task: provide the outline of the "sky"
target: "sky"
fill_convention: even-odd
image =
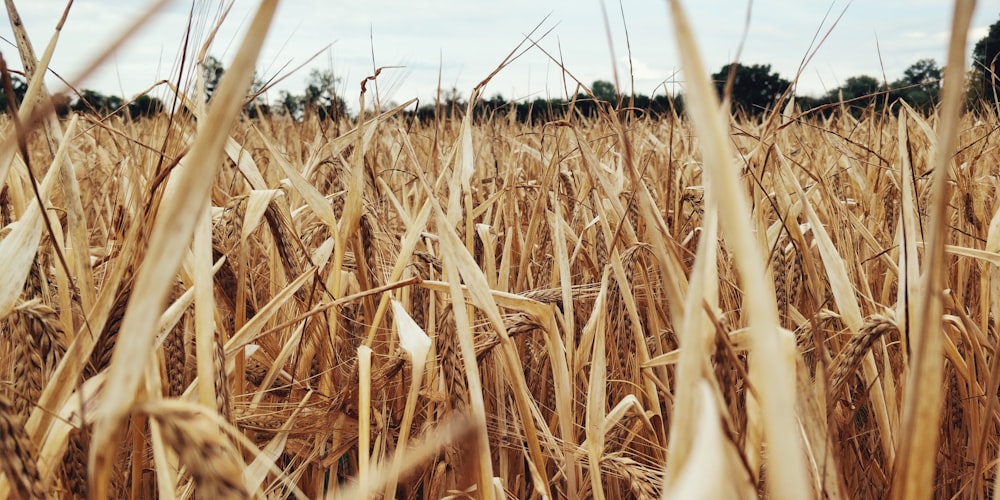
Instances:
[[[683,80],[666,0],[382,0],[352,1],[286,0],[280,4],[258,64],[258,74],[267,79],[284,74],[319,54],[313,61],[275,86],[267,96],[277,100],[279,89],[301,94],[312,68],[332,71],[339,79],[338,89],[353,110],[357,103],[360,81],[385,65],[377,81],[378,98],[384,103],[401,103],[415,97],[423,103],[432,102],[439,87],[467,96],[533,31],[534,46],[489,81],[484,93],[487,98],[499,94],[508,100],[564,97],[576,93],[576,80],[588,85],[597,80],[619,81],[621,90],[650,95],[681,91]],[[798,93],[818,96],[843,83],[848,77],[866,74],[890,81],[900,78],[907,67],[921,58],[932,58],[943,66],[950,31],[952,2],[933,0],[756,0],[684,1],[706,68],[715,72],[734,58],[745,36],[740,61],[746,64],[768,64],[783,77],[792,80],[805,56],[815,53],[799,77]],[[219,0],[174,0],[96,72],[77,87],[132,97],[160,80],[176,78],[188,16],[194,10],[193,47],[206,40],[226,4]],[[155,3],[150,0],[74,0],[59,38],[51,68],[63,78],[74,80],[96,55]],[[38,54],[44,50],[66,5],[65,0],[14,0]],[[226,63],[231,59],[259,1],[236,0],[208,52]],[[979,1],[970,33],[967,53],[1000,17],[1000,1]],[[9,22],[0,23],[0,51],[13,69],[20,66]],[[64,88],[55,76],[46,80],[54,92]]]

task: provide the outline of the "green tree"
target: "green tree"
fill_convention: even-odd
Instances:
[[[613,103],[617,101],[617,92],[613,83],[602,80],[598,80],[593,83],[591,88],[593,95],[596,99]]]
[[[456,87],[452,87],[451,89],[444,92],[442,96],[444,106],[448,109],[460,109],[465,107],[466,103],[462,98],[461,92]]]
[[[89,89],[84,89],[80,93],[78,98],[71,107],[72,111],[85,112],[92,112],[105,115],[118,111],[125,104],[120,96],[111,96],[105,95],[97,91]]]
[[[143,94],[127,105],[130,117],[134,119],[142,117],[151,117],[164,111],[164,104],[159,98],[153,97],[147,94]]]
[[[28,85],[25,79],[17,75],[11,74],[11,82],[16,105],[20,105],[26,93]],[[8,97],[5,90],[0,85],[0,113],[8,113]]]
[[[206,59],[202,65],[202,71],[205,88],[205,101],[210,100],[218,86],[225,69],[220,60],[210,55]]]
[[[861,75],[848,78],[843,85],[832,90],[828,95],[829,102],[848,101],[852,101],[852,104],[862,107],[866,107],[871,104],[874,104],[877,94],[882,86],[879,80],[871,76],[865,75]]]
[[[336,87],[340,79],[335,77],[332,70],[324,70],[314,69],[310,72],[305,93],[302,99],[303,110],[306,114],[315,112],[321,120],[331,119],[338,120],[346,115],[346,104],[337,94]]]
[[[216,57],[209,55],[202,64],[202,74],[204,86],[205,100],[207,103],[213,97],[226,70],[221,61]],[[256,118],[260,114],[269,114],[269,108],[265,100],[260,97],[262,90],[266,83],[255,70],[243,111],[252,118]]]
[[[737,63],[725,65],[716,73],[711,76],[721,97],[724,93],[731,73],[733,75],[732,88],[730,96],[734,107],[750,114],[757,114],[774,105],[779,96],[788,89],[790,82],[780,77],[778,73],[771,71],[771,66],[766,64],[745,65]]]
[[[281,114],[285,114],[295,119],[297,119],[301,117],[300,113],[303,102],[302,96],[295,95],[285,90],[279,91],[279,104],[280,108],[278,112]]]
[[[906,69],[903,77],[892,84],[892,97],[904,99],[912,106],[917,109],[928,110],[935,105],[939,97],[942,71],[934,60],[928,58],[919,60]]]
[[[1000,48],[1000,19],[989,27],[988,34],[977,42],[973,51],[973,79],[979,80],[972,85],[972,89],[978,88],[979,95],[969,96],[975,99],[982,99],[989,103],[995,103],[1000,90]]]
[[[910,85],[933,86],[939,86],[942,73],[935,60],[930,58],[921,59],[914,63],[904,71],[903,81]]]

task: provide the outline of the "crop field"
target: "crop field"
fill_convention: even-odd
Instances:
[[[685,113],[654,118],[627,106],[606,105],[594,119],[575,115],[572,103],[541,124],[524,124],[509,112],[476,117],[462,109],[433,120],[416,119],[407,104],[380,110],[359,93],[361,115],[339,120],[246,117],[246,93],[274,5],[265,0],[209,104],[177,94],[176,112],[141,119],[80,113],[57,119],[45,89],[33,85],[17,113],[0,116],[0,498],[94,498],[994,498],[1000,452],[1000,211],[1000,118],[995,110],[965,111],[962,93],[964,36],[954,36],[940,105],[924,114],[901,102],[879,108],[844,105],[802,114],[790,99],[761,117],[724,114],[676,3],[674,21],[686,73]],[[18,46],[26,66],[43,73],[45,54],[39,50]],[[958,2],[956,34],[969,14]]]

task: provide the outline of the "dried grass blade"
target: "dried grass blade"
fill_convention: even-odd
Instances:
[[[610,268],[606,269],[601,284],[601,289],[596,300],[590,319],[584,327],[583,336],[594,339],[592,349],[585,416],[586,449],[589,462],[592,466],[589,476],[591,481],[592,493],[596,499],[604,499],[604,490],[600,470],[598,466],[604,453],[606,430],[604,426],[607,395],[607,364],[605,343],[607,320],[607,307],[606,303]]]
[[[358,415],[358,484],[368,484],[370,473],[371,422],[372,356],[373,352],[370,347],[363,345],[358,347],[359,386]]]
[[[901,202],[900,223],[901,231],[898,239],[901,249],[899,257],[900,281],[898,289],[896,315],[901,331],[909,332],[912,315],[916,313],[916,301],[919,296],[920,276],[920,266],[918,249],[918,216],[914,196],[914,178],[910,159],[909,138],[906,115],[899,113],[898,135],[901,170],[900,182]],[[903,349],[903,359],[906,363],[908,355]]]
[[[511,309],[516,309],[527,313],[533,316],[537,319],[545,318],[551,306],[522,295],[495,290],[486,290],[491,294],[494,301],[498,306]],[[448,293],[451,283],[447,281],[425,280],[420,282],[420,286],[434,291]],[[471,300],[472,294],[469,286],[459,284],[458,288],[460,295]]]
[[[945,245],[944,251],[949,254],[967,257],[983,261],[995,266],[1000,266],[1000,252],[992,251],[988,249],[989,245],[989,241],[987,241],[987,249],[979,249],[955,245]],[[917,242],[916,248],[925,248],[925,242]]]
[[[249,152],[239,143],[234,139],[230,137],[226,142],[225,151],[230,160],[233,161],[239,171],[244,175],[252,190],[263,190],[267,188],[266,182]]]
[[[441,423],[435,428],[427,432],[421,441],[406,451],[402,461],[397,465],[394,460],[389,467],[376,467],[366,482],[357,482],[347,488],[332,488],[327,492],[326,499],[331,500],[338,498],[353,499],[371,498],[372,495],[381,490],[391,477],[399,477],[436,456],[446,445],[469,439],[476,430],[476,424],[465,417]],[[480,498],[491,498],[493,494],[492,480],[488,480],[486,491],[481,490]]]
[[[467,284],[472,302],[484,312],[501,339],[501,345],[505,375],[513,389],[513,395],[521,420],[531,459],[541,475],[538,479],[548,491],[549,486],[545,466],[545,456],[541,451],[534,420],[534,416],[538,409],[532,411],[533,403],[527,399],[530,392],[524,379],[524,372],[518,355],[508,335],[502,318],[483,274],[467,251],[462,247],[457,237],[448,230],[442,233],[442,254],[454,264]],[[439,225],[444,225],[444,221],[439,219]]]
[[[225,351],[227,359],[235,355],[247,345],[255,341],[259,336],[266,325],[306,282],[314,276],[314,270],[310,269],[305,272],[272,297],[270,301],[263,307],[235,334],[226,342]]]
[[[778,498],[805,498],[811,495],[800,434],[787,432],[797,427],[795,415],[794,373],[795,369],[794,358],[787,357],[781,343],[786,341],[779,336],[778,314],[773,283],[767,278],[766,265],[758,242],[751,231],[753,225],[748,217],[750,210],[732,162],[734,156],[714,87],[708,80],[709,73],[703,67],[693,34],[679,0],[671,0],[670,5],[683,68],[688,81],[687,110],[693,126],[703,144],[704,174],[710,180],[709,187],[716,191],[722,232],[733,253],[736,266],[745,289],[745,306],[754,340],[750,372],[751,384],[758,389],[763,419],[763,427],[768,446],[768,491]],[[749,422],[750,427],[761,425],[761,422]]]
[[[798,195],[801,201],[801,205],[812,230],[835,301],[846,325],[855,333],[859,332],[864,323],[863,315],[857,301],[848,271],[843,259],[809,199],[808,195],[803,189],[792,171],[787,159],[779,147],[777,150],[778,157],[781,161],[781,172],[786,186],[791,186]]]
[[[987,285],[982,300],[989,306],[988,315],[984,315],[984,320],[989,317],[995,318],[1000,317],[1000,207],[997,208],[991,219],[988,230],[986,242],[983,251],[988,255],[998,257],[987,261],[992,263],[988,270]],[[980,328],[987,330],[985,325]]]
[[[559,278],[563,304],[562,311],[563,320],[566,326],[564,344],[571,344],[572,336],[575,331],[576,320],[573,307],[572,278],[571,264],[564,234],[564,219],[562,203],[554,203],[554,209],[555,213],[550,216],[549,220],[553,235],[553,249],[556,262],[558,266]],[[573,349],[567,349],[567,366],[574,366]]]
[[[0,243],[0,262],[5,262],[0,268],[0,319],[7,317],[11,312],[23,289],[36,254],[43,230],[42,209],[38,204],[48,199],[47,195],[59,169],[54,168],[49,170],[40,187],[41,200],[34,200],[19,220],[11,224],[13,228]]]
[[[89,425],[93,422],[84,418],[92,419],[94,409],[102,390],[105,378],[103,374],[99,374],[87,380],[79,386],[79,391],[73,393],[73,397],[68,399],[56,412],[55,424],[49,429],[39,453],[39,469],[43,482],[48,483],[53,480],[64,455],[71,432],[85,425]]]
[[[431,209],[430,203],[425,202],[415,220],[407,226],[406,232],[401,239],[400,250],[390,275],[389,282],[394,282],[400,279],[407,266],[409,266],[414,252],[428,221]],[[389,306],[390,294],[383,294],[366,337],[365,345],[369,346],[373,344],[378,329],[386,310]]]
[[[191,262],[194,297],[194,317],[196,369],[199,380],[198,388],[199,402],[207,408],[217,408],[217,395],[215,390],[217,377],[226,380],[226,373],[215,373],[216,326],[215,321],[214,276],[212,269],[212,231],[210,214],[208,209],[209,199],[204,199],[202,207],[202,213],[194,229],[191,258]],[[182,367],[172,367],[177,370]]]
[[[975,0],[956,0],[954,9],[947,62],[945,66],[941,108],[936,140],[932,144],[934,151],[934,171],[931,190],[929,241],[925,255],[918,313],[911,328],[910,345],[911,361],[904,399],[902,433],[910,438],[901,441],[893,478],[892,499],[930,498],[934,491],[933,484],[944,390],[942,386],[944,362],[942,336],[940,332],[943,311],[942,296],[945,278],[945,244],[950,232],[947,227],[950,216],[948,205],[950,191],[948,183],[959,129],[964,77],[966,42],[975,5]]]
[[[283,195],[282,190],[273,189],[275,190],[268,189],[262,190],[254,189],[250,191],[246,204],[246,210],[243,217],[243,222],[240,229],[240,236],[241,242],[245,242],[250,235],[261,223],[270,204],[278,197]]]
[[[714,327],[703,306],[716,307],[718,292],[717,256],[718,234],[717,225],[718,219],[716,205],[711,199],[712,190],[706,188],[706,199],[703,226],[688,287],[688,294],[684,302],[683,317],[673,319],[680,326],[679,335],[680,353],[676,374],[674,405],[670,423],[670,436],[665,483],[669,484],[677,480],[688,464],[688,459],[698,427],[704,424],[699,419],[696,390],[704,380],[703,375],[711,370],[709,362],[714,342]]]
[[[667,475],[664,481],[661,498],[734,498],[730,483],[720,478],[732,478],[721,430],[721,418],[711,386],[704,380],[699,380],[695,386],[691,400],[697,404],[696,420],[699,424],[690,429],[695,433],[691,438],[691,450],[683,464],[678,464],[679,469],[672,475]]]
[[[480,292],[490,294],[493,304],[507,308],[520,310],[534,317],[543,327],[553,373],[553,381],[561,436],[563,447],[575,441],[572,419],[573,413],[570,405],[570,367],[565,364],[565,348],[556,326],[555,318],[550,306],[520,295],[494,290],[486,289],[480,286]],[[467,286],[458,284],[454,279],[444,282],[426,280],[421,282],[421,286],[432,290],[451,293],[454,299],[463,295],[478,305],[472,290],[476,285]],[[514,380],[514,384],[524,384],[523,371],[518,370],[520,381]],[[536,407],[529,405],[533,412],[538,412]],[[504,351],[505,358],[512,355]],[[533,432],[530,428],[525,432]],[[472,262],[473,269],[477,269]],[[458,241],[456,236],[454,241]]]
[[[106,274],[96,305],[89,313],[82,333],[75,336],[58,366],[52,375],[26,425],[27,430],[37,445],[41,446],[42,442],[49,439],[50,428],[54,421],[54,409],[63,407],[68,401],[73,391],[78,385],[81,373],[108,321],[122,282],[130,264],[130,259],[116,259]],[[133,225],[121,251],[126,256],[134,251],[137,245],[138,225]]]
[[[197,219],[203,208],[218,169],[228,133],[241,109],[243,97],[252,80],[254,65],[277,5],[277,0],[264,0],[261,5],[230,68],[223,77],[206,120],[182,166],[170,179],[164,200],[154,224],[144,265],[138,272],[133,294],[122,323],[122,330],[130,333],[119,338],[111,361],[107,391],[94,429],[90,462],[93,498],[106,498],[111,469],[111,451],[122,422],[134,402],[141,375],[134,364],[148,361],[156,331],[155,322],[164,303],[169,286],[180,264]]]
[[[44,87],[44,77],[58,41],[62,26],[68,13],[68,6],[64,11],[40,61],[36,59],[32,45],[20,17],[12,0],[5,0],[6,6],[19,53],[27,75],[30,80],[20,108],[18,112],[22,121],[26,121],[30,117],[36,105],[49,95]]]
[[[400,467],[409,436],[409,430],[412,425],[417,401],[422,381],[427,355],[431,347],[431,340],[424,331],[412,318],[398,301],[392,300],[393,316],[396,324],[400,347],[409,355],[412,365],[412,374],[410,388],[404,408],[403,418],[400,423],[400,431],[393,460],[395,470]],[[390,498],[396,495],[398,476],[390,476],[385,488],[385,498]]]
[[[256,128],[259,137],[268,149],[270,153],[270,157],[274,159],[295,189],[300,194],[317,217],[328,226],[332,234],[338,234],[338,223],[330,202],[297,171],[290,165],[281,152],[276,149],[271,140]]]
[[[82,204],[80,191],[72,161],[66,156],[64,148],[65,137],[74,137],[77,120],[75,115],[64,133],[56,116],[52,113],[47,113],[43,120],[50,148],[59,149],[62,153],[57,153],[51,165],[60,168],[60,180],[66,201],[66,213],[70,239],[69,246],[73,254],[75,266],[73,266],[80,293],[80,301],[84,310],[89,310],[95,302],[94,283],[89,261],[89,244],[87,224]],[[52,99],[43,81],[71,4],[67,5],[41,60],[36,60],[34,49],[12,0],[5,0],[12,28],[14,32],[18,49],[26,74],[31,81],[18,116],[27,121],[36,102]],[[0,190],[2,190],[5,174],[0,172]],[[62,306],[68,309],[68,303]]]
[[[491,484],[493,475],[489,447],[489,438],[487,432],[487,420],[483,393],[482,380],[476,360],[472,330],[460,285],[460,276],[458,259],[455,248],[462,248],[456,237],[452,234],[450,240],[442,244],[442,261],[443,273],[449,285],[452,303],[452,308],[461,355],[465,369],[470,400],[471,417],[475,423],[478,457],[478,467],[477,486],[487,500],[492,496],[486,492],[492,492]],[[442,211],[437,207],[438,224],[445,228],[450,227]]]
[[[310,391],[300,400],[296,408],[285,422],[281,425],[280,429],[243,472],[243,479],[251,491],[255,491],[260,488],[267,475],[268,471],[277,470],[276,461],[280,459],[287,443],[290,432],[294,427],[295,423],[303,408],[307,406],[314,392]],[[296,498],[306,498],[297,488],[293,492]]]
[[[786,186],[791,186],[800,199],[802,208],[808,220],[820,253],[827,279],[842,318],[845,324],[854,335],[860,335],[865,323],[843,258],[840,254],[811,203],[807,194],[799,183],[780,148],[776,148]],[[893,431],[885,396],[872,354],[869,350],[864,356],[863,365],[865,377],[872,390],[871,398],[880,432],[879,439],[884,453],[890,463],[894,460],[895,454]]]
[[[157,492],[160,498],[177,498],[176,489],[177,468],[175,463],[170,460],[167,450],[162,437],[162,430],[158,421],[154,420],[149,420],[150,432],[150,438],[153,460],[153,465],[156,478]]]

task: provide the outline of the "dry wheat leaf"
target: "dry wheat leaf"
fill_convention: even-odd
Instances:
[[[113,443],[123,420],[134,402],[141,375],[134,365],[148,360],[157,321],[168,290],[191,238],[197,218],[203,210],[222,156],[228,132],[234,123],[242,105],[242,97],[252,81],[254,65],[277,5],[276,0],[264,0],[261,5],[230,68],[224,76],[215,95],[211,109],[189,153],[168,182],[164,202],[157,215],[150,238],[149,250],[136,280],[133,294],[122,322],[122,330],[131,333],[119,338],[110,364],[107,391],[94,429],[90,465],[93,491],[99,498],[106,495],[112,466],[109,445]]]
[[[671,465],[678,471],[672,476],[668,475],[664,482],[661,498],[677,498],[698,499],[731,498],[731,484],[719,479],[732,477],[723,442],[724,438],[720,426],[720,417],[710,385],[702,379],[694,387],[694,395],[692,399],[696,404],[696,419],[700,424],[693,427],[694,434],[691,438],[691,450],[681,463]]]
[[[945,392],[942,386],[944,366],[943,341],[939,333],[943,308],[941,290],[944,286],[945,250],[950,212],[948,207],[950,178],[962,109],[963,81],[967,38],[975,4],[975,0],[957,0],[954,6],[947,62],[944,72],[940,118],[931,144],[934,152],[929,225],[925,228],[930,236],[923,267],[920,295],[910,337],[911,350],[910,375],[906,382],[906,394],[913,395],[904,399],[901,433],[908,438],[900,440],[898,458],[895,463],[892,493],[894,499],[911,498],[931,498],[936,456],[938,450],[939,424]]]
[[[252,234],[261,223],[268,207],[277,197],[284,194],[279,190],[272,190],[268,189],[262,190],[254,189],[249,192],[242,225],[240,231],[240,239],[245,243],[250,234]]]
[[[308,280],[314,277],[314,269],[309,269],[273,296],[271,300],[265,305],[227,341],[225,349],[226,357],[229,358],[257,339],[266,325]]]
[[[42,200],[34,200],[19,220],[12,223],[10,231],[0,242],[0,261],[5,263],[0,269],[0,318],[5,318],[10,314],[21,293],[36,255],[43,230],[44,223],[42,219],[43,215],[39,202],[47,199],[47,193],[56,176],[57,168],[49,169],[39,189]]]
[[[282,171],[290,181],[295,190],[303,197],[310,208],[330,229],[335,235],[338,231],[338,224],[330,202],[297,171],[290,165],[281,152],[277,151],[271,141],[258,129],[258,135],[270,151],[271,156],[280,167]]]
[[[682,66],[688,79],[686,109],[695,130],[703,144],[704,166],[708,187],[716,191],[722,233],[728,244],[735,249],[734,260],[741,282],[749,292],[745,294],[745,304],[754,340],[750,364],[751,383],[756,387],[768,389],[755,394],[760,398],[761,423],[751,413],[749,426],[763,428],[768,448],[768,491],[776,497],[806,498],[809,490],[802,443],[797,433],[789,435],[788,429],[796,428],[794,384],[786,391],[784,381],[794,381],[795,362],[781,355],[778,333],[778,317],[773,284],[767,277],[765,263],[758,242],[751,231],[752,225],[748,219],[749,207],[732,164],[733,154],[714,87],[708,80],[708,73],[703,67],[693,34],[679,1],[673,0],[670,5]],[[751,432],[747,442],[753,464],[756,460],[755,432]],[[751,411],[755,403],[750,402]]]

